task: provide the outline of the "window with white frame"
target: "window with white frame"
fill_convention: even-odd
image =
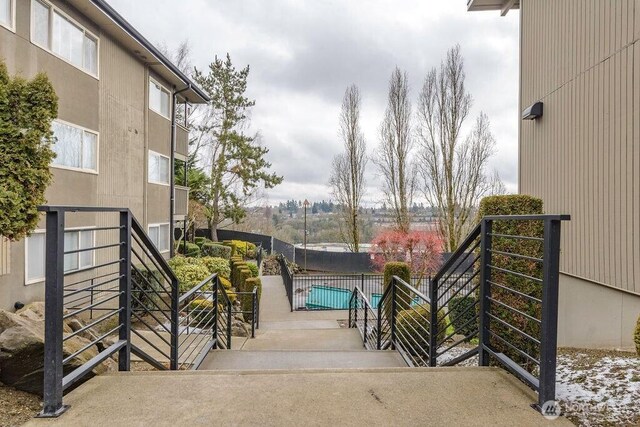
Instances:
[[[80,170],[80,171],[97,172],[98,141],[98,137],[97,133],[66,123],[55,120],[52,124],[52,129],[55,139],[52,147],[57,156],[53,161],[53,165]]]
[[[87,230],[66,230],[64,236],[64,248],[65,252],[72,251],[80,251],[64,255],[64,270],[65,274],[92,268],[95,264],[93,250],[81,251],[94,247],[94,230],[89,229]],[[44,281],[45,277],[45,261],[46,235],[44,231],[37,231],[25,239],[26,269],[26,284]]]
[[[170,227],[168,223],[164,224],[153,224],[148,227],[150,239],[156,247],[160,252],[165,252],[169,251],[170,239]]]
[[[0,0],[0,25],[1,25],[13,31],[15,30],[15,0]]]
[[[149,105],[150,109],[166,118],[170,118],[170,112],[171,96],[169,91],[159,83],[152,79],[149,79]]]
[[[164,184],[168,185],[170,182],[170,161],[169,157],[160,154],[149,150],[149,160],[148,179],[149,183]]]
[[[96,77],[98,73],[98,38],[92,34],[74,21],[60,10],[44,0],[32,0],[32,42],[52,52],[77,67]]]

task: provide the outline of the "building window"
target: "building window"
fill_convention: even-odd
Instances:
[[[45,280],[45,264],[46,236],[43,231],[37,231],[25,239],[26,267],[26,284],[41,282]],[[66,230],[64,236],[64,251],[75,251],[94,247],[94,240],[95,234],[93,230]],[[66,254],[64,257],[64,273],[66,274],[91,268],[95,265],[94,254],[94,250]]]
[[[52,128],[55,140],[53,148],[57,156],[53,161],[53,165],[56,166],[75,169],[81,171],[97,173],[98,139],[97,133],[66,123],[55,120],[52,124]]]
[[[169,157],[160,154],[149,150],[149,158],[148,181],[151,183],[169,185],[170,181],[170,161]]]
[[[164,87],[153,79],[149,79],[149,107],[150,109],[166,118],[170,119],[170,110],[171,97],[170,92]]]
[[[33,0],[32,15],[32,42],[50,51],[61,58],[92,75],[97,76],[98,72],[98,38],[92,34],[45,0]]]
[[[12,31],[15,31],[15,0],[0,0],[0,25],[1,25]]]
[[[148,226],[150,240],[153,242],[157,249],[161,252],[165,252],[169,251],[170,239],[170,227],[168,223],[164,224],[153,224]]]

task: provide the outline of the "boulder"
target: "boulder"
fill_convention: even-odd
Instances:
[[[233,336],[242,337],[246,337],[250,336],[250,329],[247,328],[247,324],[239,320],[233,320],[232,322],[231,331],[231,335]]]
[[[0,309],[0,382],[17,389],[36,394],[42,395],[43,379],[44,347],[44,306],[41,302],[28,305],[14,314]],[[64,374],[66,375],[98,354],[98,349],[94,345],[70,359],[63,367]],[[63,358],[67,358],[91,343],[91,340],[80,336],[74,336],[63,343]],[[90,374],[86,378],[105,372],[115,366],[115,362],[109,359],[107,363],[100,365]],[[70,335],[73,331],[68,322],[64,325],[64,335]]]

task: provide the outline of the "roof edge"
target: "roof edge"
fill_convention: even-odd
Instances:
[[[212,99],[187,76],[171,61],[164,55],[136,29],[121,15],[111,6],[104,0],[90,0],[90,2],[99,9],[119,26],[153,55],[160,63],[166,67],[183,82],[186,86],[194,91],[203,101],[208,102]]]

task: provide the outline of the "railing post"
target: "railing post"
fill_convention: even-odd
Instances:
[[[438,327],[437,312],[438,308],[437,304],[438,298],[438,279],[432,281],[429,277],[430,297],[430,316],[429,339],[429,366],[434,367],[437,363],[437,344]]]
[[[120,211],[120,232],[119,237],[120,249],[119,253],[121,258],[119,274],[120,274],[119,287],[120,296],[119,299],[119,307],[121,310],[119,314],[119,340],[126,342],[125,346],[120,349],[118,353],[118,359],[119,371],[130,371],[131,339],[131,238],[131,229],[132,223],[130,210]]]
[[[366,347],[367,339],[367,334],[368,314],[368,310],[364,303],[363,305],[364,307],[364,323],[363,338],[363,342]]]
[[[171,297],[171,311],[170,315],[171,319],[171,333],[170,366],[170,370],[178,370],[179,364],[179,282],[176,280],[172,280]]]
[[[547,220],[544,223],[543,281],[542,298],[540,368],[538,399],[538,405],[540,409],[546,401],[555,401],[555,387],[557,344],[558,297],[559,287],[559,267],[561,224],[559,220]]]
[[[396,311],[397,307],[396,294],[396,281],[395,276],[392,279],[391,284],[392,288],[391,293],[392,300],[391,315],[391,348],[395,350],[396,326]]]
[[[348,322],[348,327],[351,328],[353,327],[352,318],[353,301],[356,294],[356,290],[354,290],[349,301],[349,305]]]
[[[43,409],[38,417],[56,417],[62,414],[68,407],[63,404],[63,321],[64,277],[64,232],[65,216],[64,211],[51,210],[46,213],[46,241],[45,326],[44,361]]]
[[[232,305],[230,301],[227,307],[227,309],[228,322],[227,323],[227,344],[228,350],[231,350],[231,344],[232,324],[233,320],[232,309]]]
[[[256,289],[254,286],[252,297],[252,314],[251,333],[251,337],[255,339],[255,332],[256,312],[256,298],[257,296]]]
[[[377,321],[377,350],[381,350],[382,324],[382,318],[383,314],[382,309],[382,299],[381,299],[378,305],[377,312],[378,312]]]
[[[489,366],[489,353],[485,350],[489,345],[489,319],[490,303],[489,299],[491,294],[490,281],[490,273],[492,238],[491,238],[493,222],[484,218],[481,223],[481,231],[480,236],[481,240],[480,269],[479,304],[479,366]]]
[[[213,311],[213,321],[212,336],[213,344],[212,349],[218,349],[218,319],[219,315],[218,300],[218,293],[219,283],[218,276],[216,276],[212,287],[213,293],[212,291]]]

